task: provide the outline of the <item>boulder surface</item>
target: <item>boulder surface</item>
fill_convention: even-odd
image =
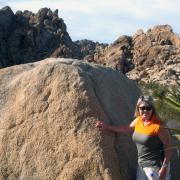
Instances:
[[[136,149],[129,135],[116,134],[108,132],[101,132],[94,127],[97,120],[102,120],[109,124],[126,124],[132,120],[134,111],[135,104],[140,92],[136,85],[120,72],[98,65],[91,64],[77,60],[50,58],[39,62],[14,66],[6,68],[0,70],[0,180],[9,179],[37,179],[43,180],[48,179],[71,180],[103,180],[125,180],[133,179],[135,176],[137,160]]]

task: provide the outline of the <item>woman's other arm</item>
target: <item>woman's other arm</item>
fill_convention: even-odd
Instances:
[[[164,151],[164,157],[163,164],[159,172],[159,175],[160,179],[166,178],[165,177],[167,169],[166,165],[168,165],[170,161],[172,153],[172,148],[171,150],[172,144],[172,143],[170,135],[167,129],[165,129],[162,125],[160,128],[159,137],[163,143]]]

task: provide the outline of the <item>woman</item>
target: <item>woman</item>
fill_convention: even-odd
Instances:
[[[103,131],[106,130],[114,132],[124,133],[129,132],[133,132],[132,138],[135,143],[137,147],[138,153],[138,162],[139,166],[137,172],[137,180],[170,180],[170,171],[169,173],[171,154],[171,139],[168,131],[164,128],[164,124],[159,119],[157,116],[152,97],[148,96],[141,96],[138,100],[136,107],[135,113],[136,119],[129,124],[130,125],[114,126],[108,125],[101,121],[96,122],[96,127]]]

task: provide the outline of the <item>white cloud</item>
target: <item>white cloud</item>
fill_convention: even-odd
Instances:
[[[53,9],[51,10],[59,9],[59,16],[63,18],[67,26],[68,31],[73,40],[81,39],[86,38],[96,41],[106,42],[110,42],[110,43],[116,39],[121,35],[131,35],[135,33],[137,29],[145,29],[152,28],[152,26],[160,24],[170,24],[174,28],[176,32],[180,32],[180,26],[178,20],[179,15],[180,16],[180,0],[125,0],[127,1],[121,0],[5,0],[0,0],[0,6],[2,7],[9,4],[13,11],[22,10],[30,10],[36,13],[40,8],[47,7]]]

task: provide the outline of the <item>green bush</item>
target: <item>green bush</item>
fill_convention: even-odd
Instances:
[[[139,86],[143,93],[153,96],[155,100],[155,105],[159,115],[163,120],[168,121],[172,119],[179,120],[180,114],[180,97],[179,84],[178,84],[175,86],[171,86],[171,87],[164,85],[159,84],[155,82],[151,82],[146,84],[141,82],[140,81]]]

